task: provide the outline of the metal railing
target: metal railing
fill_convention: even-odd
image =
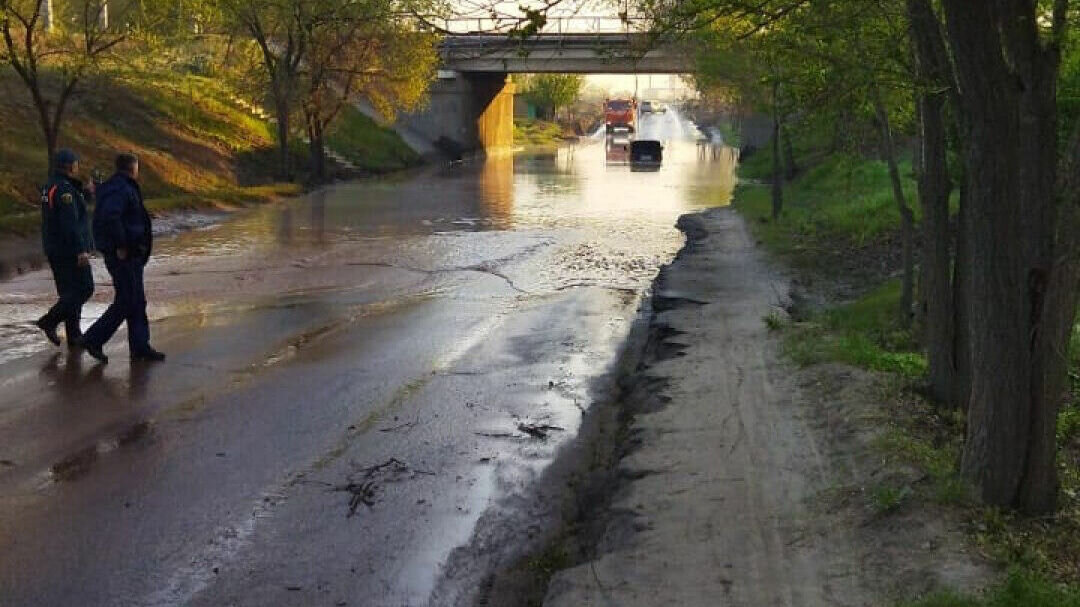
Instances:
[[[640,33],[648,31],[648,20],[641,18],[632,18],[625,19],[615,16],[573,16],[547,17],[545,24],[536,34],[541,35],[612,34]],[[493,35],[504,34],[524,29],[530,22],[523,17],[506,16],[490,17],[458,17],[447,18],[439,17],[424,18],[425,22],[435,29],[451,35]]]

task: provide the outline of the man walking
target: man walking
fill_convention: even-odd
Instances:
[[[149,260],[152,248],[151,219],[145,207],[138,181],[139,165],[138,158],[130,154],[120,154],[116,159],[116,173],[99,187],[93,222],[93,231],[98,250],[102,252],[106,266],[112,278],[115,292],[113,302],[104,313],[85,333],[82,344],[86,352],[103,364],[109,361],[101,349],[123,322],[127,323],[129,352],[132,360],[162,361],[166,356],[151,347],[143,280],[144,267]]]
[[[84,185],[78,178],[79,162],[77,155],[69,149],[61,149],[54,159],[55,172],[42,191],[41,202],[43,247],[53,275],[59,300],[36,324],[53,344],[60,345],[61,341],[56,331],[61,322],[65,325],[66,336],[69,347],[77,346],[82,335],[80,325],[82,307],[94,292],[94,283],[89,261],[92,244],[85,193],[92,196],[94,192],[93,184]]]

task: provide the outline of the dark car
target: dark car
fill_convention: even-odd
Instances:
[[[636,140],[631,143],[630,148],[630,162],[632,169],[639,169],[646,170],[659,168],[662,162],[663,145],[658,141],[654,140]]]

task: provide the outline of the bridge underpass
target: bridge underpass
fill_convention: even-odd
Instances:
[[[565,31],[579,28],[582,18],[551,19],[543,32],[523,39],[487,31],[467,31],[446,36],[440,44],[441,64],[437,79],[430,88],[430,101],[424,110],[399,118],[398,128],[407,132],[412,139],[423,138],[465,151],[482,150],[488,152],[513,146],[513,99],[515,90],[509,76],[518,73],[634,74],[655,73],[686,73],[692,68],[689,57],[668,47],[651,45],[648,34],[642,32],[618,31],[612,24],[625,29],[627,24],[616,18],[587,18],[595,24],[592,31]]]

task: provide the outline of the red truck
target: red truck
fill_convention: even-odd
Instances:
[[[637,104],[636,100],[632,99],[609,99],[604,101],[604,112],[606,129],[607,133],[611,133],[617,128],[625,128],[634,133],[636,122]]]

